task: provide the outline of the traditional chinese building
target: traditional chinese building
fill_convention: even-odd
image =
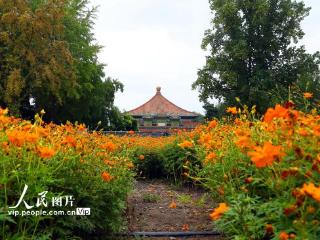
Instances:
[[[138,124],[139,131],[144,132],[154,132],[167,133],[172,131],[175,129],[191,129],[195,128],[198,123],[199,125],[199,119],[200,115],[196,113],[188,111],[177,106],[164,97],[161,93],[161,88],[157,86],[156,90],[156,94],[148,101],[142,105],[128,112],[128,114],[137,120]]]

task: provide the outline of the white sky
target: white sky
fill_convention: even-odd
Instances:
[[[191,84],[197,79],[197,70],[205,64],[205,53],[200,46],[205,30],[209,28],[211,17],[208,0],[91,0],[91,5],[99,6],[94,33],[98,43],[105,47],[99,56],[100,62],[107,64],[105,71],[106,75],[119,80],[124,84],[124,92],[116,95],[115,105],[122,110],[130,110],[141,105],[154,95],[156,86],[162,86],[162,94],[175,104],[190,111],[203,113],[202,104],[198,99],[198,92],[191,90]],[[302,26],[306,34],[302,42],[310,53],[319,50],[320,34],[318,24],[320,13],[320,0],[305,0],[306,6],[312,6],[310,14],[303,22]]]

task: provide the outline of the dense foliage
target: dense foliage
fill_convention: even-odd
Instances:
[[[320,237],[319,218],[320,188],[319,184],[320,174],[320,160],[319,141],[320,117],[316,109],[308,113],[295,110],[293,102],[289,102],[284,106],[277,105],[273,108],[269,108],[261,121],[255,118],[255,109],[242,111],[236,108],[227,108],[231,117],[227,120],[219,122],[214,120],[196,130],[196,134],[183,142],[183,146],[190,151],[196,150],[196,156],[200,157],[202,164],[202,169],[196,170],[189,166],[186,166],[191,179],[207,188],[212,192],[214,199],[218,199],[221,203],[211,214],[211,218],[216,221],[217,228],[232,239],[316,239]],[[305,99],[313,97],[311,93],[304,93]]]
[[[236,104],[235,98],[237,97],[249,107],[256,105],[259,113],[263,113],[266,108],[289,99],[294,95],[300,97],[302,92],[320,88],[319,77],[319,53],[308,54],[303,46],[297,44],[304,34],[300,26],[301,21],[308,15],[310,8],[305,7],[304,2],[292,0],[262,0],[256,1],[244,0],[210,0],[210,7],[214,15],[212,22],[212,29],[206,30],[202,45],[203,49],[207,49],[211,53],[207,56],[205,66],[198,73],[198,79],[193,83],[193,88],[198,88],[200,92],[200,100],[204,102],[208,111],[208,116],[219,115],[220,108]],[[209,107],[211,100],[217,98],[225,104],[218,107]]]
[[[44,124],[41,117],[36,116],[36,121],[33,123],[4,115],[6,111],[0,109],[0,116],[0,200],[0,233],[1,239],[62,239],[73,238],[92,239],[97,235],[118,231],[123,225],[123,215],[127,194],[131,190],[133,181],[132,164],[128,157],[116,151],[118,146],[111,142],[109,138],[97,132],[89,134],[84,125],[76,125],[68,124],[64,125]],[[30,215],[20,216],[8,215],[9,211],[29,211],[46,211],[47,215]],[[76,208],[90,208],[92,214],[83,216],[75,215],[67,215],[67,211],[76,211]],[[8,208],[16,205],[21,196],[25,185],[29,185],[23,200],[34,208],[28,209],[24,202],[14,209]],[[38,206],[39,193],[47,191],[43,203]],[[54,207],[52,199],[62,197],[63,201],[61,206],[58,201]],[[65,196],[72,196],[73,205],[66,204]],[[64,211],[63,215],[58,211]]]
[[[123,129],[130,128],[130,118],[126,117],[116,117],[119,111],[113,106],[115,93],[124,89],[119,81],[109,78],[104,79],[103,64],[99,63],[97,57],[101,47],[95,43],[94,36],[92,32],[95,9],[88,8],[88,0],[34,0],[30,1],[21,0],[17,1],[0,1],[0,106],[9,108],[12,113],[29,120],[42,109],[46,110],[45,120],[57,123],[64,123],[68,120],[73,122],[78,121],[84,123],[88,126],[93,128],[97,127],[97,123],[100,122],[100,127],[109,128],[115,125],[124,125]]]

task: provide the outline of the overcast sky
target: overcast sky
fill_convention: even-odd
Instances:
[[[124,92],[116,95],[115,104],[122,110],[130,110],[141,105],[152,97],[155,93],[156,86],[161,86],[163,95],[179,106],[188,110],[203,113],[202,105],[198,99],[198,92],[191,90],[191,84],[197,79],[197,70],[205,64],[205,53],[200,47],[204,31],[210,27],[210,21],[211,17],[208,0],[91,0],[91,4],[99,7],[94,31],[98,43],[105,47],[99,56],[100,62],[107,64],[105,71],[106,75],[119,80],[124,84]],[[303,22],[302,26],[306,34],[302,42],[310,53],[320,50],[320,31],[318,23],[320,14],[320,0],[305,0],[306,5],[312,7],[310,14]]]

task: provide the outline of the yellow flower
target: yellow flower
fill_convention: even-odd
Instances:
[[[228,107],[226,111],[227,113],[236,114],[237,114],[237,108],[235,107]]]
[[[191,148],[193,146],[192,142],[191,142],[187,140],[185,140],[185,141],[177,145],[183,148]]]
[[[308,92],[304,92],[306,93],[303,93],[303,97],[306,99],[309,99],[313,97],[313,93]]]

